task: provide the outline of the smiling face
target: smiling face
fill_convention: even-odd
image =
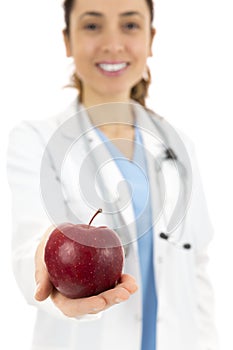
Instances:
[[[151,27],[151,22],[149,9],[146,0],[76,0],[70,15],[70,24],[69,33],[64,33],[67,56],[73,56],[77,76],[82,81],[83,89],[83,102],[86,106],[104,102],[117,101],[127,101],[130,96],[130,90],[140,80],[145,69],[148,56],[152,56],[151,47],[154,31]]]

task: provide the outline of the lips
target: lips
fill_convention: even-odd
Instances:
[[[123,69],[127,67],[128,64],[125,62],[121,62],[123,63],[102,63],[98,64],[99,67],[104,70],[108,72],[115,72]]]
[[[107,76],[116,76],[120,75],[126,70],[130,63],[121,61],[122,62],[100,62],[96,64],[96,65],[99,70],[103,74]]]

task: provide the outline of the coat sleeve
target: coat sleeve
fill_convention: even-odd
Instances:
[[[195,154],[194,146],[192,144],[190,153],[193,175],[193,181],[192,198],[188,214],[190,217],[192,236],[194,239],[194,247],[196,287],[197,303],[197,318],[199,330],[199,345],[198,349],[203,350],[215,350],[219,349],[217,332],[215,324],[215,301],[213,288],[208,275],[208,265],[209,259],[208,252],[208,248],[214,234],[214,232],[209,215],[207,205],[200,174]]]
[[[214,306],[215,304],[213,288],[209,279],[207,268],[209,260],[207,250],[204,250],[196,255],[196,275],[197,297],[197,309],[199,332],[199,350],[219,350],[217,332],[215,324],[215,319]]]
[[[40,169],[46,143],[43,139],[38,127],[27,122],[23,122],[11,131],[9,138],[7,160],[7,168],[8,180],[12,195],[12,262],[14,275],[17,283],[23,295],[28,303],[56,317],[67,319],[48,297],[44,302],[37,302],[34,298],[35,288],[36,288],[34,275],[35,273],[34,258],[37,247],[43,235],[49,227],[53,224],[49,218],[42,200],[40,188]],[[96,319],[97,315],[88,315],[78,319]],[[55,169],[51,168],[50,175],[56,177]]]

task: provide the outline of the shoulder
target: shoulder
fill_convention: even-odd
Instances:
[[[77,113],[78,107],[78,103],[76,99],[66,107],[63,111],[48,118],[39,120],[24,120],[19,123],[13,127],[9,134],[9,142],[16,142],[21,144],[27,141],[35,143],[38,142],[45,144],[50,138],[57,129],[70,117],[71,117]]]
[[[152,121],[155,123],[158,128],[164,132],[164,136],[169,138],[173,137],[171,135],[178,137],[187,149],[188,153],[192,154],[194,153],[194,149],[195,147],[194,142],[190,136],[184,131],[182,130],[174,124],[172,124],[163,116],[150,109],[146,109],[147,112]]]

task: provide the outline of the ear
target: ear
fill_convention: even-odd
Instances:
[[[153,41],[156,34],[156,30],[153,26],[151,29],[151,36],[150,41],[149,52],[148,57],[152,57],[153,56],[152,47]]]
[[[64,28],[62,32],[63,34],[63,38],[65,46],[66,51],[66,55],[67,57],[71,57],[72,56],[71,49],[70,39],[68,34],[66,30]]]

